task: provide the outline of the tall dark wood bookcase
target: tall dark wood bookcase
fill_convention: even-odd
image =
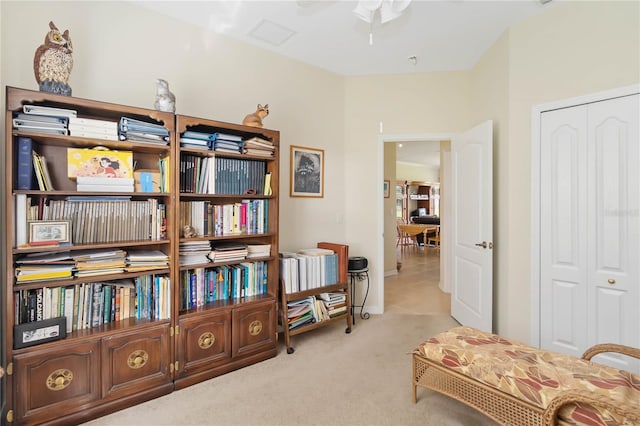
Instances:
[[[2,287],[5,304],[2,311],[6,366],[6,408],[2,415],[1,424],[76,424],[171,392],[198,382],[271,357],[277,354],[276,314],[278,279],[278,160],[279,132],[189,117],[147,109],[7,87],[5,118],[5,228]],[[215,204],[237,203],[247,200],[261,200],[268,205],[267,232],[249,235],[197,236],[191,240],[271,244],[271,255],[241,262],[261,262],[266,273],[263,291],[258,295],[214,301],[191,309],[182,309],[180,280],[185,270],[196,267],[208,268],[239,265],[241,261],[180,266],[179,258],[180,242],[185,241],[180,228],[180,202],[205,200]],[[72,331],[63,338],[24,347],[14,344],[14,327],[25,320],[18,315],[17,303],[23,295],[42,290],[112,282],[122,279],[139,280],[147,277],[169,279],[167,311],[158,319],[142,319],[130,318]],[[17,199],[24,200],[36,210],[47,204],[81,196],[90,200],[102,198],[106,195],[130,196],[130,202],[147,200],[165,207],[166,226],[159,235],[144,239],[120,238],[116,241],[54,246],[17,245],[15,231],[17,222],[25,219],[16,215]],[[121,250],[160,250],[170,258],[167,268],[148,271],[24,282],[18,282],[15,275],[18,260],[29,254],[51,254],[93,249]],[[97,146],[119,151],[131,151],[137,169],[157,169],[160,159],[169,162],[168,188],[163,192],[77,192],[75,181],[67,177],[67,148],[93,148]],[[76,110],[79,117],[117,122],[123,116],[162,125],[169,131],[169,144],[108,140],[17,130],[13,127],[13,118],[25,104]],[[180,159],[185,153],[202,156],[217,156],[247,161],[261,161],[270,173],[273,195],[251,194],[194,194],[180,192]],[[180,134],[187,129],[223,132],[245,137],[259,136],[273,142],[276,147],[274,158],[254,157],[241,154],[222,154],[179,147]],[[36,182],[31,189],[18,189],[18,140],[21,136],[30,138],[36,151],[46,158],[53,190],[40,191]]]
[[[209,206],[203,216],[208,216],[208,231],[196,228],[196,237],[186,238],[182,229],[178,229],[180,243],[199,241],[209,242],[215,245],[234,243],[256,245],[270,245],[270,254],[264,257],[238,261],[191,264],[179,266],[181,290],[187,285],[184,278],[199,271],[215,275],[226,266],[230,271],[242,263],[262,264],[262,268],[266,267],[266,284],[258,294],[238,298],[216,295],[215,300],[194,306],[186,306],[185,299],[191,296],[190,292],[180,291],[178,302],[177,327],[178,325],[176,388],[180,388],[277,355],[277,293],[279,272],[278,267],[278,229],[279,131],[250,127],[200,118],[177,115],[176,120],[178,137],[188,131],[210,134],[224,134],[246,139],[257,137],[271,141],[276,149],[274,157],[251,156],[239,153],[214,151],[204,148],[189,148],[177,146],[175,156],[184,164],[193,164],[193,160],[214,159],[219,168],[224,168],[216,182],[214,194],[188,188],[184,179],[191,176],[186,170],[176,174],[177,206],[193,205]],[[228,233],[216,228],[216,206],[238,205],[261,202],[266,209],[263,229]],[[270,172],[272,195],[264,195],[264,185],[229,186],[230,182],[238,183],[241,172],[247,173],[251,165],[257,165],[262,174]],[[184,217],[190,209],[181,208],[179,216],[182,224],[190,224],[190,219]]]

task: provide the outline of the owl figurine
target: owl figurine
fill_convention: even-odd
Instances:
[[[168,82],[162,79],[157,79],[156,84],[157,88],[155,101],[154,106],[156,110],[175,113],[175,97],[173,93],[169,90]]]
[[[71,96],[72,88],[68,85],[68,81],[73,65],[73,60],[72,55],[73,49],[68,29],[61,33],[52,21],[49,24],[50,30],[45,37],[44,43],[37,48],[34,58],[34,70],[36,81],[38,82],[40,91]]]

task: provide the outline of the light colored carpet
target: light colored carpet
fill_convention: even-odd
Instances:
[[[277,357],[195,385],[156,399],[87,423],[92,426],[115,425],[242,425],[250,426],[327,425],[495,425],[495,423],[472,409],[452,399],[424,389],[418,388],[418,402],[414,405],[411,400],[411,386],[412,374],[410,352],[422,341],[436,333],[457,325],[448,315],[411,315],[386,313],[363,320],[358,317],[351,334],[345,334],[346,322],[340,322],[291,338],[295,353],[288,356],[281,338]]]

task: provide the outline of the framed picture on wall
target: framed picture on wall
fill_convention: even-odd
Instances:
[[[323,182],[324,178],[324,151],[325,150],[291,145],[290,150],[290,197],[315,197],[322,198],[324,194]]]
[[[384,198],[389,198],[390,196],[390,180],[384,180],[383,188]]]

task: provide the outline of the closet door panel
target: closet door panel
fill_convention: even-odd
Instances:
[[[541,149],[542,163],[547,165],[541,176],[541,271],[541,347],[573,355],[580,356],[587,341],[585,323],[587,314],[586,261],[586,221],[583,213],[586,208],[586,115],[584,109],[577,107],[548,112],[542,115],[541,128],[542,142]]]
[[[588,212],[588,227],[593,236],[593,243],[589,252],[589,288],[590,294],[589,341],[593,343],[611,342],[625,344],[638,347],[640,342],[639,326],[640,318],[638,307],[640,300],[639,278],[640,250],[640,140],[638,126],[640,96],[636,95],[588,104],[589,163],[590,173],[589,178],[591,191]],[[601,355],[597,360],[623,369],[638,371],[638,362],[612,355]]]

